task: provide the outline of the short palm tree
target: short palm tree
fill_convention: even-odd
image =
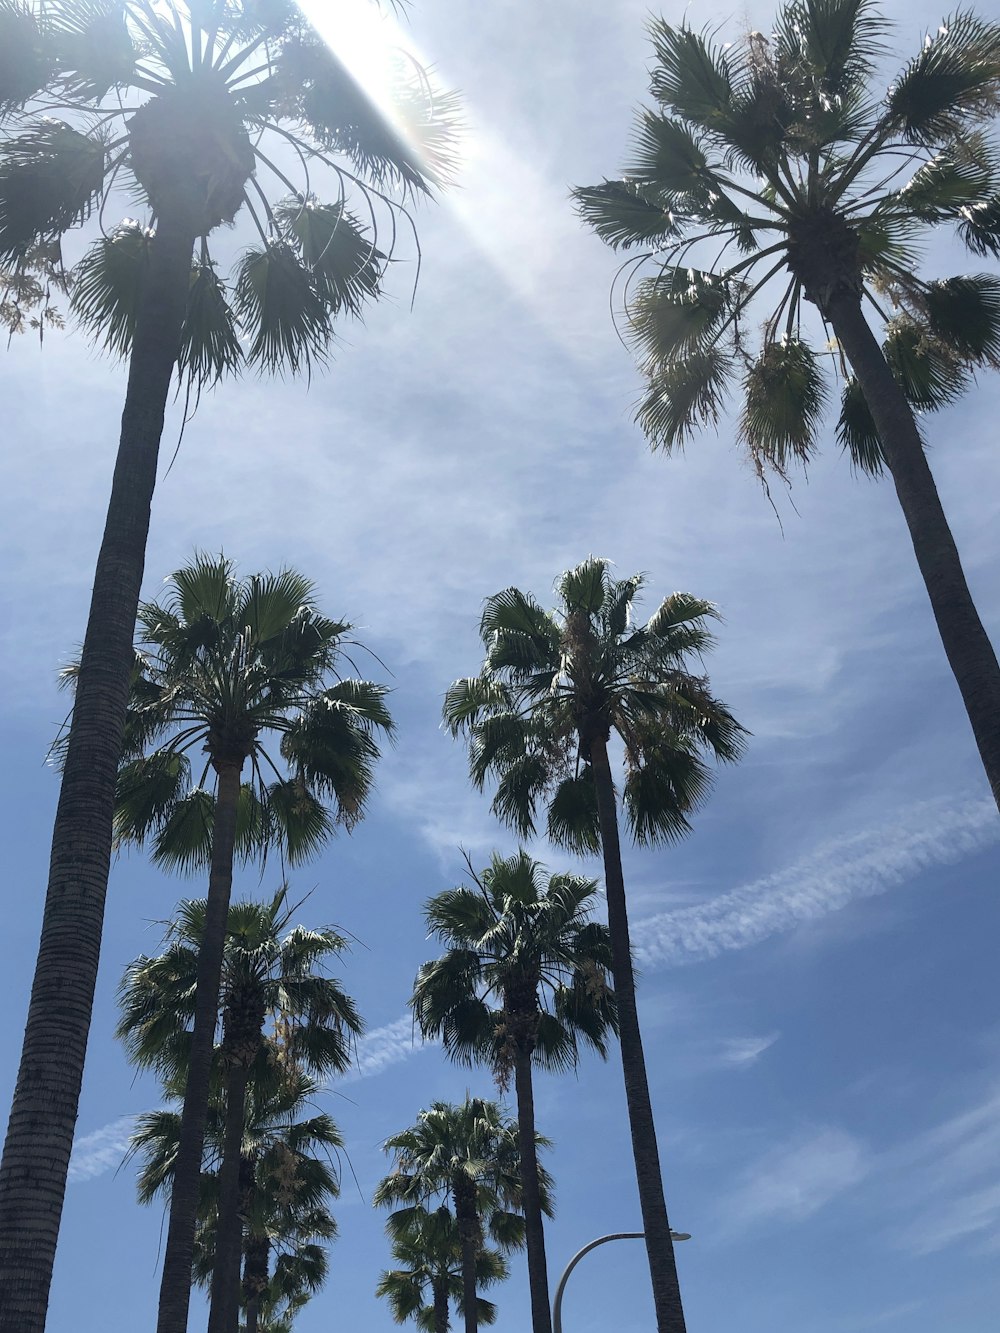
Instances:
[[[75,272],[74,308],[81,322],[129,365],[118,457],[96,572],[52,844],[48,890],[23,1052],[0,1176],[0,1330],[4,1333],[42,1333],[93,1003],[111,850],[113,795],[127,701],[133,634],[166,399],[176,373],[196,391],[234,370],[308,372],[327,357],[336,316],[356,314],[378,291],[410,199],[429,194],[450,161],[455,107],[412,62],[402,61],[395,113],[383,115],[295,0],[0,0],[0,266],[13,267],[89,219],[95,227],[125,208],[133,218],[98,239]],[[217,238],[238,217],[256,234],[227,282],[217,270]],[[335,45],[342,10],[314,2],[310,7]]]
[[[741,751],[744,733],[727,709],[711,695],[706,678],[688,673],[686,662],[709,649],[712,639],[706,623],[717,614],[709,603],[679,592],[666,599],[643,627],[633,624],[631,611],[643,577],[614,580],[606,560],[590,558],[558,580],[559,610],[549,614],[529,595],[511,587],[486,600],[480,628],[486,655],[480,675],[455,682],[446,695],[443,718],[453,733],[470,736],[470,774],[478,788],[497,778],[493,811],[522,836],[534,834],[539,803],[546,808],[548,834],[554,842],[578,852],[603,854],[615,995],[633,1148],[659,1333],[683,1333],[684,1321],[668,1220],[637,1012],[620,845],[617,798],[608,749],[613,737],[621,748],[625,771],[621,796],[626,821],[639,844],[674,840],[689,830],[689,816],[706,794],[711,776],[704,757],[735,761]]]
[[[487,1236],[504,1251],[522,1247],[525,1241],[518,1130],[495,1102],[468,1096],[462,1105],[436,1102],[421,1112],[415,1125],[385,1140],[385,1149],[395,1155],[395,1170],[378,1184],[372,1198],[376,1206],[396,1206],[394,1228],[404,1228],[416,1209],[451,1201],[461,1246],[463,1316],[466,1333],[477,1333],[478,1317],[476,1267]],[[539,1172],[543,1209],[550,1213],[551,1179],[542,1167]],[[547,1147],[547,1141],[536,1135],[536,1144]]]
[[[597,882],[572,875],[547,875],[542,866],[522,851],[506,859],[496,855],[471,888],[463,886],[435,895],[424,907],[429,930],[448,951],[419,969],[411,1004],[423,1036],[442,1039],[447,1053],[460,1064],[487,1063],[503,1091],[514,1073],[533,1333],[551,1333],[551,1316],[537,1159],[532,1065],[556,1070],[576,1067],[580,1041],[606,1055],[606,1036],[617,1027],[614,999],[608,980],[612,959],[607,927],[589,919]]]
[[[241,1157],[241,1212],[245,1221],[242,1301],[247,1333],[265,1333],[269,1325],[289,1320],[324,1283],[327,1273],[326,1246],[336,1238],[338,1229],[328,1205],[339,1196],[339,1175],[330,1157],[342,1147],[341,1135],[326,1113],[309,1113],[320,1086],[304,1072],[283,1065],[283,1076],[276,1081],[266,1062],[258,1062],[248,1093]],[[212,1286],[218,1235],[220,1172],[226,1154],[227,1108],[220,1076],[209,1112],[194,1251],[193,1279],[201,1286]],[[137,1185],[140,1203],[150,1203],[171,1192],[181,1132],[181,1115],[168,1108],[138,1118],[129,1153],[141,1157]],[[168,1077],[164,1088],[172,1101],[178,1100],[180,1087]]]
[[[412,1318],[422,1333],[448,1333],[450,1325],[450,1303],[454,1302],[460,1314],[464,1314],[462,1262],[462,1247],[454,1214],[445,1203],[433,1209],[415,1208],[390,1216],[387,1227],[392,1243],[392,1254],[399,1267],[383,1272],[376,1289],[376,1296],[386,1299],[397,1324]],[[479,1291],[507,1278],[507,1262],[499,1250],[485,1246],[480,1249],[476,1262],[476,1286]],[[478,1325],[492,1325],[497,1317],[496,1306],[484,1297],[478,1297],[476,1315]]]
[[[325,974],[325,965],[347,946],[336,930],[288,927],[293,912],[284,887],[267,903],[240,902],[229,908],[221,983],[222,1039],[216,1055],[225,1110],[225,1128],[213,1238],[214,1273],[209,1333],[236,1333],[243,1236],[241,1173],[245,1173],[244,1125],[248,1088],[253,1079],[258,1102],[268,1081],[282,1083],[287,1064],[319,1076],[343,1071],[350,1065],[353,1041],[363,1028],[355,1006],[338,981]],[[155,957],[140,957],[127,971],[120,990],[121,1016],[117,1030],[135,1065],[158,1068],[173,1085],[186,1083],[195,1011],[199,955],[205,931],[206,901],[182,902],[168,931],[166,952]]]
[[[363,814],[379,752],[375,735],[393,731],[381,686],[337,675],[348,625],[325,618],[313,607],[313,585],[293,571],[237,579],[228,560],[202,557],[170,577],[164,601],[139,607],[139,645],[126,732],[126,760],[119,774],[116,825],[120,842],[151,840],[159,863],[190,868],[210,867],[183,1115],[184,1128],[172,1196],[161,1290],[161,1333],[183,1333],[190,1288],[190,1259],[229,904],[235,855],[265,851],[277,843],[292,863],[314,852],[340,823],[350,828]],[[206,755],[201,771],[191,769],[191,752]],[[250,779],[244,788],[241,773],[249,765]]]
[[[891,474],[948,660],[957,681],[994,796],[1000,805],[1000,666],[974,604],[926,457],[916,415],[951,401],[965,388],[977,366],[1000,364],[1000,278],[990,273],[928,281],[919,278],[919,235],[943,223],[952,224],[975,255],[1000,255],[1000,163],[987,128],[1000,102],[1000,24],[962,10],[943,22],[882,95],[878,87],[888,24],[875,0],[784,0],[770,36],[753,31],[732,43],[660,20],[651,23],[654,54],[650,87],[659,109],[643,111],[626,178],[575,191],[582,217],[614,248],[641,248],[634,263],[648,274],[626,287],[627,332],[638,351],[648,388],[637,415],[653,446],[673,451],[700,426],[717,424],[734,381],[742,381],[741,436],[760,474],[808,460],[815,449],[830,391],[822,360],[845,375],[838,435],[861,469]],[[813,306],[832,345],[817,351],[803,326],[803,302]]]

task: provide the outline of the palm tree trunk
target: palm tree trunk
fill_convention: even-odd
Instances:
[[[0,1172],[0,1333],[42,1333],[76,1120],[99,961],[112,840],[112,813],[133,654],[133,637],[166,400],[179,351],[194,240],[191,224],[164,215],[160,218],[135,331],[118,452],[105,527],[97,564],[52,842],[47,895],[20,1066]]]
[[[194,1024],[181,1121],[179,1146],[172,1184],[169,1220],[160,1290],[157,1333],[186,1333],[190,1296],[192,1257],[215,1034],[218,1020],[221,976],[232,881],[237,812],[241,781],[242,761],[219,765],[214,821],[212,855],[203,940],[199,954]]]
[[[461,1251],[464,1325],[465,1333],[478,1333],[478,1304],[476,1274],[476,1267],[479,1245],[479,1221],[476,1211],[474,1188],[467,1179],[455,1180],[453,1191],[456,1222],[458,1227]]]
[[[258,1333],[260,1300],[269,1283],[270,1242],[266,1235],[257,1235],[250,1233],[247,1238],[243,1280],[243,1300],[245,1312],[246,1333]],[[252,1184],[248,1187],[248,1212],[252,1212],[254,1188]],[[243,1162],[251,1167],[250,1175],[252,1180],[255,1165],[252,1159],[246,1157]]]
[[[239,1061],[229,1068],[226,1080],[226,1114],[222,1160],[219,1175],[219,1190],[215,1261],[212,1284],[208,1333],[238,1333],[240,1294],[240,1264],[243,1246],[243,1219],[241,1213],[241,1169],[246,1097],[250,1067]]]
[[[522,1049],[519,1043],[514,1066],[520,1162],[532,1325],[533,1333],[551,1333],[551,1316],[540,1190],[539,1186],[533,1088],[530,1050]]]
[[[856,375],[876,425],[950,667],[957,682],[994,798],[1000,808],[1000,667],[969,590],[958,551],[941,504],[910,406],[890,371],[882,351],[865,318],[858,296],[841,288],[824,303],[824,311]]]
[[[434,1319],[434,1327],[435,1333],[448,1333],[449,1327],[448,1283],[447,1274],[433,1277],[432,1284]],[[247,1333],[251,1333],[248,1326]]]
[[[658,1333],[686,1333],[686,1328],[670,1227],[667,1214],[656,1137],[637,1012],[626,901],[618,829],[617,806],[606,741],[601,737],[590,741],[590,756],[595,785],[605,874],[607,902],[624,1079],[644,1234],[652,1284]]]

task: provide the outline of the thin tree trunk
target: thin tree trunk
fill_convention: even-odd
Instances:
[[[238,801],[240,791],[242,763],[219,764],[217,798],[215,803],[212,855],[203,940],[199,953],[194,1025],[181,1120],[179,1144],[172,1185],[169,1220],[160,1290],[157,1333],[186,1333],[190,1296],[192,1257],[215,1036],[218,1019],[221,977],[232,879]]]
[[[531,1058],[531,1052],[518,1047],[514,1066],[520,1160],[532,1325],[533,1333],[551,1333],[551,1316],[540,1189],[539,1185]]]
[[[951,670],[959,688],[994,798],[1000,808],[1000,669],[994,649],[977,612],[920,438],[912,410],[890,370],[881,349],[866,320],[857,294],[842,289],[830,297],[823,308],[860,384],[877,429]]]
[[[243,1294],[245,1313],[246,1333],[258,1333],[260,1298],[268,1286],[269,1274],[269,1242],[267,1237],[251,1235],[247,1241],[246,1258],[244,1267]]]
[[[432,1278],[432,1284],[435,1333],[448,1333],[449,1327],[448,1280],[447,1274]],[[251,1333],[248,1327],[247,1333]]]
[[[476,1268],[479,1246],[479,1222],[475,1209],[474,1195],[470,1197],[474,1187],[466,1180],[455,1181],[453,1192],[456,1221],[458,1227],[461,1252],[463,1295],[463,1312],[465,1333],[478,1333],[478,1306]]]
[[[241,1061],[231,1065],[226,1078],[226,1116],[222,1159],[219,1176],[215,1263],[212,1283],[208,1333],[238,1333],[240,1294],[240,1264],[243,1247],[243,1222],[241,1206],[241,1171],[247,1083],[249,1076],[249,1067]]]
[[[0,1333],[42,1333],[77,1114],[99,959],[111,852],[114,793],[125,718],[135,623],[166,400],[177,359],[188,290],[194,237],[192,228],[164,215],[150,249],[149,267],[137,320],[111,496],[96,570],[51,848],[50,867],[38,955],[20,1065],[0,1172]]]
[[[616,800],[606,741],[603,737],[590,740],[590,756],[595,785],[601,836],[624,1080],[644,1234],[652,1285],[658,1333],[686,1333],[686,1328],[670,1227],[667,1214],[660,1163],[637,1012],[626,899],[621,859]]]

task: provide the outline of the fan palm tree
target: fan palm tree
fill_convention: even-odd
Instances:
[[[339,1194],[339,1175],[329,1157],[343,1146],[338,1128],[326,1113],[306,1113],[320,1086],[302,1070],[283,1065],[278,1080],[266,1061],[258,1061],[248,1089],[241,1156],[241,1209],[247,1228],[242,1244],[245,1257],[242,1299],[248,1333],[263,1333],[269,1324],[289,1320],[324,1282],[327,1274],[326,1244],[337,1238],[337,1226],[328,1206]],[[211,1287],[215,1270],[219,1223],[220,1174],[227,1150],[228,1112],[220,1076],[209,1111],[194,1251],[193,1280],[203,1287]],[[142,1159],[136,1185],[140,1202],[146,1204],[171,1193],[181,1134],[181,1114],[168,1108],[139,1117],[128,1154]],[[170,1100],[179,1100],[180,1082],[167,1074],[164,1085]]]
[[[468,1096],[462,1105],[436,1102],[421,1112],[415,1125],[385,1140],[385,1149],[395,1154],[395,1170],[378,1184],[372,1198],[375,1206],[397,1206],[393,1228],[401,1229],[430,1203],[452,1203],[461,1248],[463,1317],[466,1333],[476,1333],[478,1322],[476,1265],[487,1235],[504,1251],[522,1247],[525,1241],[518,1129],[494,1102]],[[551,1214],[551,1180],[544,1168],[538,1168],[543,1210]],[[536,1145],[548,1146],[547,1140],[536,1135]]]
[[[558,580],[559,612],[547,613],[531,595],[510,587],[486,600],[480,631],[486,654],[480,676],[457,681],[447,692],[443,716],[453,735],[469,735],[471,777],[480,790],[492,775],[498,779],[492,810],[523,837],[534,834],[539,803],[546,807],[548,837],[573,851],[603,855],[615,996],[631,1134],[659,1333],[683,1333],[684,1323],[637,1013],[619,835],[617,800],[608,748],[613,735],[622,747],[625,767],[622,801],[627,822],[638,843],[670,841],[689,831],[689,816],[705,795],[711,779],[705,756],[730,762],[740,755],[744,733],[727,709],[711,695],[707,680],[687,672],[685,662],[709,649],[712,639],[706,624],[716,613],[710,604],[679,592],[667,598],[643,627],[632,624],[632,607],[643,577],[613,580],[606,560],[590,558]]]
[[[464,1314],[461,1243],[454,1214],[445,1203],[433,1209],[415,1208],[391,1215],[386,1226],[392,1241],[392,1256],[401,1267],[382,1272],[375,1294],[386,1299],[397,1324],[412,1318],[422,1333],[447,1333],[450,1326],[449,1303],[454,1301],[460,1314]],[[479,1251],[476,1262],[476,1286],[479,1291],[507,1277],[507,1263],[499,1250],[483,1246]],[[478,1325],[492,1325],[497,1317],[496,1305],[478,1296],[476,1315]]]
[[[613,993],[606,982],[612,961],[607,927],[588,918],[597,882],[572,875],[547,876],[542,866],[522,851],[506,859],[496,855],[471,888],[463,886],[435,895],[424,907],[429,930],[447,949],[445,955],[419,969],[411,1004],[423,1036],[442,1039],[447,1053],[460,1064],[488,1063],[502,1092],[514,1073],[533,1333],[551,1333],[551,1316],[537,1159],[532,1064],[551,1069],[575,1068],[581,1040],[606,1056],[606,1035],[616,1027]]]
[[[162,1279],[159,1333],[184,1333],[189,1296],[191,1247],[234,862],[237,852],[264,854],[276,842],[292,863],[316,850],[339,823],[351,828],[362,816],[379,752],[375,734],[393,732],[382,686],[336,675],[349,625],[324,618],[313,608],[313,585],[292,571],[237,579],[227,559],[200,557],[170,577],[164,601],[139,607],[139,648],[117,795],[116,828],[120,842],[151,840],[157,862],[189,869],[210,865],[183,1114],[184,1127],[173,1189]],[[206,754],[200,771],[191,768],[192,751]],[[242,771],[249,761],[250,782],[242,784]]]
[[[638,351],[648,388],[637,415],[653,446],[673,451],[700,426],[717,424],[734,379],[742,379],[743,408],[738,429],[760,475],[808,460],[815,448],[829,395],[829,379],[801,321],[804,301],[814,307],[834,348],[826,357],[846,378],[837,433],[859,468],[892,477],[947,657],[962,696],[993,794],[1000,805],[1000,666],[974,604],[928,463],[915,414],[951,402],[967,385],[976,367],[1000,364],[1000,278],[988,273],[927,282],[918,276],[920,233],[949,222],[976,255],[1000,255],[1000,159],[986,129],[1000,102],[1000,24],[963,11],[944,21],[882,95],[874,85],[885,53],[886,19],[875,0],[785,0],[769,37],[755,31],[732,43],[659,20],[650,25],[655,56],[650,87],[660,109],[643,111],[626,178],[575,191],[582,217],[614,248],[642,247],[635,263],[649,274],[626,288],[627,331]],[[751,319],[763,331],[756,348],[748,336]]]
[[[132,641],[166,399],[176,372],[196,391],[233,370],[307,372],[324,362],[337,316],[355,314],[377,293],[409,200],[429,193],[448,171],[454,127],[455,100],[437,94],[413,62],[401,62],[396,113],[384,115],[292,0],[0,0],[0,265],[10,266],[88,220],[101,224],[119,195],[134,218],[98,239],[76,270],[74,308],[83,325],[128,360],[128,382],[112,491],[96,571],[52,844],[47,896],[22,1058],[0,1175],[0,1330],[4,1333],[42,1333],[92,1010],[111,851],[113,794],[127,702]],[[257,235],[226,283],[215,268],[214,237],[240,214]],[[327,6],[312,5],[335,42],[339,15],[322,20]]]
[[[293,912],[283,886],[268,903],[241,902],[229,908],[221,983],[223,1025],[217,1056],[226,1115],[212,1251],[215,1263],[209,1333],[236,1333],[243,1234],[241,1172],[244,1168],[244,1123],[248,1086],[253,1079],[260,1099],[262,1080],[280,1078],[287,1063],[316,1076],[344,1071],[350,1064],[352,1042],[363,1026],[355,1006],[338,981],[324,974],[324,964],[347,946],[345,940],[332,929],[287,928]],[[205,932],[206,900],[182,903],[168,931],[166,952],[153,958],[141,957],[128,968],[121,987],[119,1033],[135,1065],[159,1068],[174,1085],[185,1082],[191,1049],[200,950]],[[264,1033],[270,1015],[271,1035]]]

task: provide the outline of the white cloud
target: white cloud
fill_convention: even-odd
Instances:
[[[405,1060],[428,1044],[421,1038],[411,1015],[407,1014],[394,1021],[371,1031],[358,1041],[356,1072],[348,1075],[346,1081],[354,1081],[380,1073],[385,1069]]]
[[[839,1128],[824,1127],[793,1139],[770,1150],[745,1171],[738,1185],[720,1204],[725,1228],[741,1229],[770,1220],[798,1222],[809,1217],[838,1195],[858,1184],[872,1168],[869,1150],[860,1140]]]
[[[751,1067],[778,1039],[780,1034],[776,1032],[763,1036],[734,1037],[724,1040],[719,1055],[719,1063],[724,1066],[741,1069]]]
[[[1000,826],[993,801],[982,800],[958,804],[939,802],[918,803],[899,813],[892,822],[829,841],[787,869],[754,881],[704,903],[663,913],[641,922],[635,931],[637,961],[643,967],[670,967],[714,958],[725,952],[743,949],[843,908],[855,900],[882,894],[935,866],[952,864],[1000,841]]]
[[[971,1108],[961,1112],[918,1137],[887,1159],[886,1169],[900,1178],[894,1195],[903,1211],[892,1223],[889,1234],[893,1245],[922,1257],[963,1241],[972,1241],[977,1247],[989,1249],[1000,1235],[1000,1088],[996,1088]]]
[[[126,1115],[74,1141],[68,1175],[69,1183],[78,1183],[92,1179],[120,1165],[127,1150],[134,1123],[134,1117]]]

